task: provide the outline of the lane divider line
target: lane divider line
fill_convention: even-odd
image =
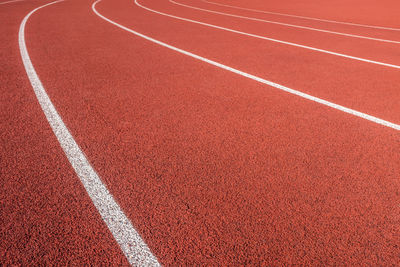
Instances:
[[[346,22],[316,18],[303,16],[288,14],[275,12],[265,11],[255,9],[245,8],[237,6],[228,5],[210,1],[204,0],[202,0],[203,2],[220,6],[228,7],[236,9],[244,10],[262,13],[269,14],[284,16],[289,17],[299,18],[303,19],[319,21],[332,23],[339,24],[349,25],[362,27],[379,29],[396,31],[400,31],[400,28],[396,28],[380,26],[362,24]]]
[[[314,31],[338,35],[355,38],[371,40],[376,41],[389,43],[400,44],[400,41],[389,40],[385,39],[371,37],[339,32],[309,27],[297,25],[285,23],[273,21],[260,19],[258,18],[242,16],[238,15],[210,10],[197,7],[173,1],[174,0],[169,0],[171,3],[185,7],[206,12],[211,13],[227,16],[238,18],[267,23],[279,25],[296,28]]]
[[[133,30],[115,22],[99,13],[96,9],[96,5],[103,0],[98,0],[92,4],[92,8],[93,12],[101,18],[106,21],[124,30],[149,41],[177,52],[217,67],[264,84],[286,92],[318,103],[329,107],[378,124],[395,129],[395,130],[400,131],[400,125],[354,110],[331,102],[284,86],[264,79],[217,62],[200,56],[187,51],[168,44]]]
[[[20,26],[19,33],[19,43],[20,51],[24,66],[29,79],[39,103],[56,137],[69,161],[108,228],[130,263],[137,266],[160,266],[156,258],[142,239],[104,184],[83,153],[64,123],[45,90],[40,80],[32,63],[26,46],[25,37],[25,26],[30,16],[38,10],[47,6],[64,1],[65,0],[59,0],[41,6],[31,11],[23,20]]]
[[[319,52],[359,61],[374,64],[392,68],[400,69],[399,65],[390,64],[362,58],[348,55],[330,51],[312,47],[298,44],[271,38],[253,34],[219,26],[212,24],[207,23],[185,18],[176,16],[158,11],[147,7],[142,5],[136,0],[134,0],[135,4],[140,7],[151,12],[176,19],[193,23],[213,28],[226,31],[243,35],[260,39],[288,45],[305,49]]]

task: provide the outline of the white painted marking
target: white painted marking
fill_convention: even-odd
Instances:
[[[268,14],[278,15],[282,16],[298,18],[310,20],[319,21],[338,24],[350,25],[354,26],[372,28],[379,29],[396,31],[400,31],[400,28],[385,27],[381,26],[369,25],[354,23],[346,22],[317,18],[302,16],[289,14],[273,12],[265,11],[254,9],[245,8],[237,6],[228,5],[214,2],[205,0],[202,1],[204,2],[216,5],[228,7],[238,9],[256,12]]]
[[[24,1],[26,0],[11,0],[13,1],[0,2],[0,5],[11,3]]]
[[[278,89],[301,97],[318,103],[341,111],[370,121],[400,131],[400,125],[354,110],[322,99],[287,87],[264,79],[217,62],[200,56],[176,47],[150,37],[135,31],[113,21],[100,14],[95,8],[96,4],[103,0],[98,0],[92,4],[92,9],[96,15],[108,22],[122,29],[147,40],[185,55],[207,63],[217,67],[248,78],[261,83]]]
[[[154,10],[142,5],[136,0],[134,0],[135,4],[142,8],[154,13],[169,17],[176,19],[185,21],[213,28],[243,35],[260,39],[266,40],[283,44],[301,48],[319,52],[337,56],[355,60],[374,64],[393,68],[400,69],[400,66],[392,64],[380,62],[363,58],[352,56],[331,51],[321,49],[303,45],[298,44],[284,41],[253,34],[248,33],[219,26],[212,24],[207,23],[189,19],[176,16],[158,11]]]
[[[189,8],[202,11],[221,15],[244,19],[256,21],[266,23],[275,24],[290,27],[302,29],[315,31],[332,34],[350,37],[370,40],[389,43],[400,44],[400,41],[388,40],[386,39],[376,38],[365,36],[351,34],[332,31],[321,29],[316,28],[297,25],[267,20],[260,19],[251,17],[242,16],[211,10],[201,8],[192,6],[185,4],[179,3],[172,0],[169,0],[171,3]]]
[[[44,113],[52,129],[67,157],[86,190],[105,223],[126,256],[130,264],[140,266],[160,266],[156,258],[151,252],[113,197],[106,187],[102,182],[100,178],[88,161],[64,123],[46,92],[35,70],[28,53],[25,41],[25,25],[30,16],[38,10],[47,6],[63,1],[59,0],[48,4],[43,5],[31,11],[23,20],[20,26],[19,33],[19,45],[21,55],[25,69],[37,98]]]

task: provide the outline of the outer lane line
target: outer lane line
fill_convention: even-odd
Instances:
[[[245,8],[241,7],[228,5],[214,2],[205,0],[201,0],[204,2],[216,5],[227,7],[244,10],[257,12],[261,13],[277,15],[305,19],[319,21],[332,23],[339,24],[349,25],[363,27],[379,29],[396,31],[400,31],[400,28],[394,28],[381,26],[369,25],[354,23],[346,22],[316,18],[303,16],[288,14],[275,12],[265,11],[254,9]]]
[[[11,3],[24,1],[26,0],[11,0],[13,1],[0,2],[0,5]]]
[[[69,161],[86,190],[93,203],[97,209],[105,223],[130,263],[130,264],[140,266],[160,266],[156,258],[151,252],[113,197],[106,187],[81,150],[59,115],[44,88],[35,70],[26,47],[25,36],[25,26],[30,16],[38,10],[47,6],[64,1],[65,0],[59,0],[41,6],[31,11],[23,20],[20,26],[19,33],[19,46],[21,55],[25,69],[39,103],[56,137]]]
[[[400,69],[399,65],[390,64],[358,57],[348,55],[326,50],[312,47],[304,45],[293,43],[271,38],[244,32],[207,23],[185,18],[176,16],[158,11],[147,7],[142,5],[136,0],[134,0],[135,4],[140,7],[151,12],[176,19],[185,21],[213,28],[226,31],[243,35],[260,39],[297,47],[310,50],[328,54],[346,58],[364,62],[393,68]]]
[[[389,43],[400,44],[400,41],[389,40],[385,39],[371,37],[359,35],[344,33],[309,27],[291,24],[278,22],[274,21],[266,20],[250,17],[243,16],[227,13],[210,10],[192,6],[185,4],[179,3],[172,0],[169,0],[171,3],[189,8],[202,11],[221,15],[244,19],[250,20],[267,23],[280,25],[290,27],[308,30],[321,32],[326,33],[340,35],[350,37],[370,40]]]
[[[342,106],[317,97],[295,90],[273,82],[239,70],[206,58],[168,44],[133,30],[128,28],[109,19],[99,13],[95,8],[98,3],[103,0],[98,0],[91,5],[94,13],[104,20],[124,30],[149,41],[170,49],[177,52],[217,67],[264,84],[303,98],[310,100],[329,107],[364,119],[384,126],[392,128],[400,132],[400,125],[379,118]]]

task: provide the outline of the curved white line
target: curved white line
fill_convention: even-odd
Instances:
[[[135,31],[113,21],[100,14],[95,8],[96,4],[103,0],[98,0],[91,5],[94,13],[104,20],[128,32],[164,47],[193,58],[231,72],[253,80],[269,86],[273,87],[291,94],[296,95],[301,97],[318,103],[341,111],[367,120],[400,131],[400,125],[354,110],[322,99],[287,87],[264,79],[217,62],[200,56],[187,51],[168,44],[145,35],[141,33]]]
[[[69,161],[101,216],[103,220],[126,256],[130,264],[140,266],[160,266],[156,258],[151,252],[113,197],[106,187],[81,150],[59,115],[44,88],[35,70],[28,53],[25,41],[25,25],[30,16],[38,10],[47,6],[63,1],[59,0],[41,6],[31,11],[23,20],[20,26],[19,33],[19,43],[20,51],[24,66],[29,79],[39,103],[53,131]]]
[[[379,29],[396,31],[400,31],[400,28],[383,27],[383,26],[368,25],[355,23],[346,22],[316,18],[303,16],[288,14],[275,12],[265,11],[254,9],[245,8],[237,6],[228,5],[214,2],[205,0],[202,1],[204,2],[216,5],[228,7],[238,9],[256,12],[262,13],[269,14],[284,16],[298,18],[312,20],[326,22],[338,24],[350,25],[355,26],[371,28]]]
[[[11,3],[24,1],[26,0],[11,0],[13,1],[0,2],[0,5]]]
[[[389,43],[400,44],[400,41],[388,40],[387,39],[375,38],[366,36],[351,34],[338,32],[315,28],[285,23],[260,19],[251,17],[241,16],[233,14],[215,11],[192,6],[176,2],[172,0],[169,0],[171,3],[189,8],[202,11],[221,15],[244,19],[250,20],[267,23],[280,25],[290,27],[302,29],[315,31],[332,34],[350,37],[370,40]]]
[[[284,41],[253,34],[248,33],[219,26],[212,24],[207,23],[194,20],[176,16],[158,11],[154,10],[142,5],[136,0],[134,0],[135,4],[142,8],[154,13],[169,17],[176,19],[185,21],[197,24],[214,28],[239,34],[256,38],[266,40],[283,44],[297,47],[310,50],[328,54],[342,57],[346,58],[360,61],[374,64],[393,68],[400,69],[399,65],[390,64],[372,60],[362,58],[325,50],[312,47],[298,44]]]

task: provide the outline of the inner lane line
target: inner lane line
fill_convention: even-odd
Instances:
[[[53,2],[43,5],[33,10],[25,16],[20,26],[18,37],[20,52],[25,69],[38,101],[56,137],[69,161],[83,185],[96,208],[113,236],[131,265],[140,266],[160,266],[156,258],[142,239],[105,185],[89,162],[63,121],[49,97],[32,63],[26,46],[25,37],[25,27],[28,20],[31,15],[40,9],[65,0],[58,0]]]

